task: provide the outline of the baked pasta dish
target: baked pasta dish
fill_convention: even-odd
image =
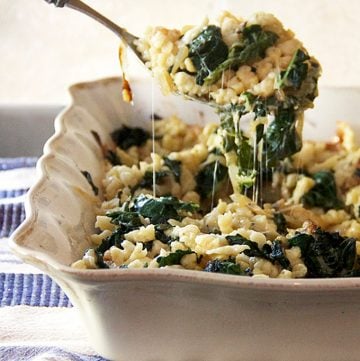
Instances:
[[[303,112],[312,106],[317,93],[317,83],[322,68],[290,30],[285,30],[280,22],[272,15],[260,13],[246,21],[226,12],[213,24],[206,19],[201,25],[177,30],[151,27],[137,44],[154,76],[160,84],[165,94],[174,92],[209,103],[219,113],[219,122],[202,126],[189,124],[175,116],[164,119],[154,118],[153,130],[123,126],[112,133],[113,144],[103,145],[105,174],[102,184],[94,185],[90,174],[83,172],[96,193],[101,197],[95,225],[98,231],[90,236],[91,247],[71,266],[85,269],[108,268],[174,268],[257,277],[285,278],[352,277],[360,275],[360,152],[353,130],[345,123],[339,121],[335,137],[326,142],[302,141]]]

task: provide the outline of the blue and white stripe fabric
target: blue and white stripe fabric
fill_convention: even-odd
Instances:
[[[57,284],[49,277],[43,274],[4,273],[0,273],[0,306],[9,306],[22,305],[46,307],[71,307],[71,303],[67,297]]]
[[[23,346],[5,347],[0,347],[0,357],[0,361],[17,360],[50,361],[69,361],[67,360],[76,361],[104,361],[105,359],[99,356],[86,355],[76,352],[72,352],[66,351],[60,348],[54,347],[35,347],[37,346],[31,348]]]
[[[48,276],[32,266],[25,264],[10,251],[8,244],[8,238],[25,218],[24,201],[25,195],[31,185],[35,180],[35,158],[0,158],[0,361],[107,361],[92,350],[77,311],[72,306],[68,298],[58,285]]]

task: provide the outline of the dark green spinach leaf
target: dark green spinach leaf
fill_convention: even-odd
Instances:
[[[337,188],[333,173],[329,171],[319,171],[312,176],[316,183],[314,187],[308,192],[303,196],[301,200],[305,207],[320,207],[325,210],[334,209],[339,209],[344,207],[343,203],[337,196]]]
[[[308,71],[308,64],[305,62],[311,58],[302,50],[298,49],[295,53],[286,71],[282,72],[279,87],[287,86],[291,86],[297,89],[300,89],[302,82],[306,79]]]
[[[264,152],[263,157],[267,167],[274,167],[278,165],[280,161],[300,151],[302,144],[302,140],[296,129],[296,113],[293,107],[285,108],[280,105],[273,121],[269,125],[266,132],[264,142]]]
[[[159,265],[159,267],[163,267],[167,266],[176,265],[180,264],[181,260],[184,255],[195,253],[189,249],[187,250],[175,250],[177,251],[171,253],[167,256],[161,256],[156,258],[156,260]]]
[[[250,248],[243,251],[243,253],[249,257],[256,257],[265,259],[270,261],[273,263],[279,263],[283,268],[287,269],[290,265],[290,264],[279,241],[275,240],[271,244],[266,244],[260,249],[257,243],[249,240],[238,234],[239,235],[227,236],[225,237],[229,243],[229,245],[233,245],[237,244],[242,245],[246,245]]]
[[[209,261],[206,265],[204,269],[205,272],[221,273],[235,275],[243,275],[246,273],[241,269],[240,265],[236,264],[232,259],[230,259],[225,261],[217,260]]]
[[[126,211],[121,211],[110,212],[106,213],[107,216],[111,218],[111,223],[116,225],[121,226],[128,232],[137,228],[143,225],[140,218],[138,213],[134,212]]]
[[[142,146],[150,137],[150,133],[141,128],[137,127],[133,127],[123,126],[122,128],[118,129],[111,133],[111,136],[116,145],[125,150],[126,150],[132,146]]]
[[[221,135],[223,142],[223,152],[227,153],[232,151],[236,151],[239,178],[241,181],[239,185],[240,191],[253,186],[256,180],[260,167],[258,157],[253,154],[259,151],[257,145],[263,138],[262,157],[263,164],[268,168],[278,167],[282,161],[300,150],[302,146],[301,136],[296,130],[297,114],[295,110],[297,102],[295,98],[289,97],[284,101],[280,101],[273,97],[265,98],[250,96],[246,96],[248,106],[232,104],[228,106],[221,107],[218,111],[220,115],[220,123]],[[269,115],[274,115],[274,120],[270,122],[266,130],[260,123],[256,129],[256,144],[254,149],[254,140],[246,137],[241,129],[240,121],[243,115],[247,114],[252,110],[255,114],[255,119]]]
[[[115,246],[122,249],[121,244],[124,239],[124,234],[128,232],[121,227],[120,227],[116,229],[115,230],[110,236],[105,238],[102,242],[95,250],[97,252],[104,254],[106,250],[110,249],[113,246]]]
[[[194,213],[198,210],[199,206],[197,204],[191,203],[183,202],[176,198],[171,196],[155,198],[148,197],[144,195],[140,195],[133,200],[133,205],[130,210],[137,212],[142,216],[150,219],[151,224],[159,224],[166,223],[170,219],[181,220],[187,212]]]
[[[117,225],[117,227],[110,236],[104,239],[100,245],[96,248],[96,252],[103,254],[107,250],[114,246],[121,248],[121,244],[124,239],[124,234],[137,229],[143,225],[139,216],[136,212],[125,211],[121,210],[121,211],[112,212],[108,212],[106,215],[111,218],[111,223]]]
[[[289,239],[289,243],[292,247],[297,246],[301,248],[301,255],[308,270],[307,277],[315,278],[316,277],[322,278],[327,277],[339,277],[360,276],[360,270],[358,257],[356,251],[356,240],[353,238],[340,237],[339,233],[332,233],[318,229],[312,234],[298,234]]]
[[[280,212],[276,212],[275,214],[274,212],[274,221],[276,225],[277,231],[278,233],[282,235],[286,235],[287,233],[287,224],[285,216]]]
[[[163,243],[167,244],[171,244],[173,241],[177,241],[179,238],[180,237],[168,236],[166,233],[166,231],[172,227],[171,225],[167,223],[162,223],[164,224],[159,224],[155,225],[155,238]]]
[[[227,59],[220,64],[211,72],[208,75],[205,79],[205,84],[209,85],[215,83],[221,76],[224,71],[228,69],[236,69],[240,66],[247,63],[252,62],[264,57],[266,49],[275,44],[278,38],[278,37],[275,33],[268,31],[264,31],[260,25],[250,25],[252,26],[245,27],[243,31],[243,37],[242,41],[233,45],[230,49]]]
[[[287,269],[290,265],[290,263],[285,254],[280,242],[276,240],[275,240],[270,244],[265,244],[262,249],[262,251],[264,254],[265,258],[269,260],[273,263],[277,263],[276,262],[280,264],[282,268]]]
[[[205,28],[189,45],[189,56],[197,70],[196,79],[196,83],[201,86],[204,82],[204,79],[220,64],[228,57],[228,48],[222,38],[221,30],[218,26],[210,25]]]
[[[216,192],[227,178],[227,167],[223,165],[218,161],[214,161],[204,166],[199,172],[196,177],[196,190],[200,195],[203,199],[211,195],[213,191]]]
[[[95,261],[96,265],[101,269],[107,269],[110,267],[104,262],[103,255],[103,254],[97,250],[95,250],[95,256],[96,254]]]
[[[154,185],[154,181],[155,179],[155,184],[161,184],[164,179],[165,178],[169,176],[169,172],[164,170],[159,171],[155,172],[155,176],[154,178],[154,173],[151,171],[146,171],[144,174],[143,178],[136,186],[132,188],[132,192],[133,192],[137,189],[142,188],[152,188]]]
[[[263,252],[259,249],[259,247],[257,243],[247,239],[239,234],[235,235],[229,236],[226,236],[226,240],[228,241],[229,245],[245,245],[249,246],[249,249],[244,250],[243,253],[249,257],[257,257],[264,258],[265,256]]]
[[[180,182],[181,174],[181,161],[175,160],[173,160],[167,157],[164,157],[164,163],[174,175],[175,180],[179,183]]]

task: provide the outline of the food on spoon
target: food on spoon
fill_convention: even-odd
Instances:
[[[223,12],[220,16],[217,23],[210,24],[208,18],[199,26],[187,26],[181,30],[174,30],[161,27],[149,28],[142,39],[137,41],[137,46],[155,77],[159,82],[165,94],[177,91],[183,94],[214,102],[220,105],[226,105],[230,103],[243,103],[241,96],[244,92],[250,92],[255,96],[266,97],[279,93],[293,93],[302,88],[302,93],[308,95],[310,103],[316,95],[316,87],[320,69],[318,62],[312,57],[310,57],[300,41],[296,39],[290,30],[285,30],[280,22],[272,14],[258,13],[246,21],[227,12]]]
[[[258,13],[246,21],[224,11],[214,25],[206,19],[200,26],[186,27],[182,30],[171,30],[159,27],[149,28],[143,39],[137,42],[138,49],[148,61],[147,64],[160,84],[165,94],[176,92],[192,98],[200,99],[218,107],[221,126],[218,131],[219,148],[225,157],[234,191],[241,193],[248,189],[256,190],[264,168],[278,166],[288,157],[299,151],[302,145],[303,114],[306,109],[311,108],[317,93],[317,82],[321,72],[321,67],[315,58],[310,56],[302,44],[290,30],[284,29],[281,23],[272,14]]]
[[[151,133],[139,128],[122,127],[111,135],[117,147],[103,147],[106,172],[101,188],[104,196],[95,224],[100,232],[90,236],[92,247],[85,252],[84,257],[73,264],[75,268],[157,268],[168,267],[258,277],[287,278],[318,277],[347,277],[360,275],[360,213],[360,149],[356,143],[353,131],[344,123],[338,124],[338,136],[334,142],[318,142],[306,141],[301,151],[288,159],[287,166],[270,174],[271,187],[279,190],[276,201],[260,206],[244,195],[234,193],[229,181],[225,159],[215,146],[213,140],[219,127],[216,123],[202,127],[186,124],[175,117],[155,121],[155,144],[156,154],[152,153],[153,147]]]

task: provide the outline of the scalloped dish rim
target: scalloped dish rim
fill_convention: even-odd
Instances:
[[[218,274],[189,270],[167,269],[121,269],[99,270],[83,270],[75,269],[61,263],[38,250],[30,249],[20,243],[20,235],[30,234],[36,223],[39,205],[35,203],[34,196],[51,175],[47,174],[46,165],[48,160],[55,156],[50,145],[56,141],[60,141],[65,132],[63,120],[65,114],[75,107],[74,94],[81,89],[88,89],[119,81],[119,77],[111,77],[96,80],[77,83],[69,87],[69,91],[71,98],[69,105],[61,111],[55,120],[55,132],[44,145],[44,153],[39,159],[36,166],[36,181],[30,189],[26,197],[25,203],[26,217],[24,221],[10,237],[9,244],[13,252],[25,262],[37,267],[51,275],[56,273],[57,277],[64,280],[73,278],[86,282],[106,282],[136,280],[172,280],[181,282],[200,283],[231,287],[272,290],[312,292],[317,291],[340,291],[360,288],[360,278],[299,279],[256,279],[246,276],[238,276]]]

